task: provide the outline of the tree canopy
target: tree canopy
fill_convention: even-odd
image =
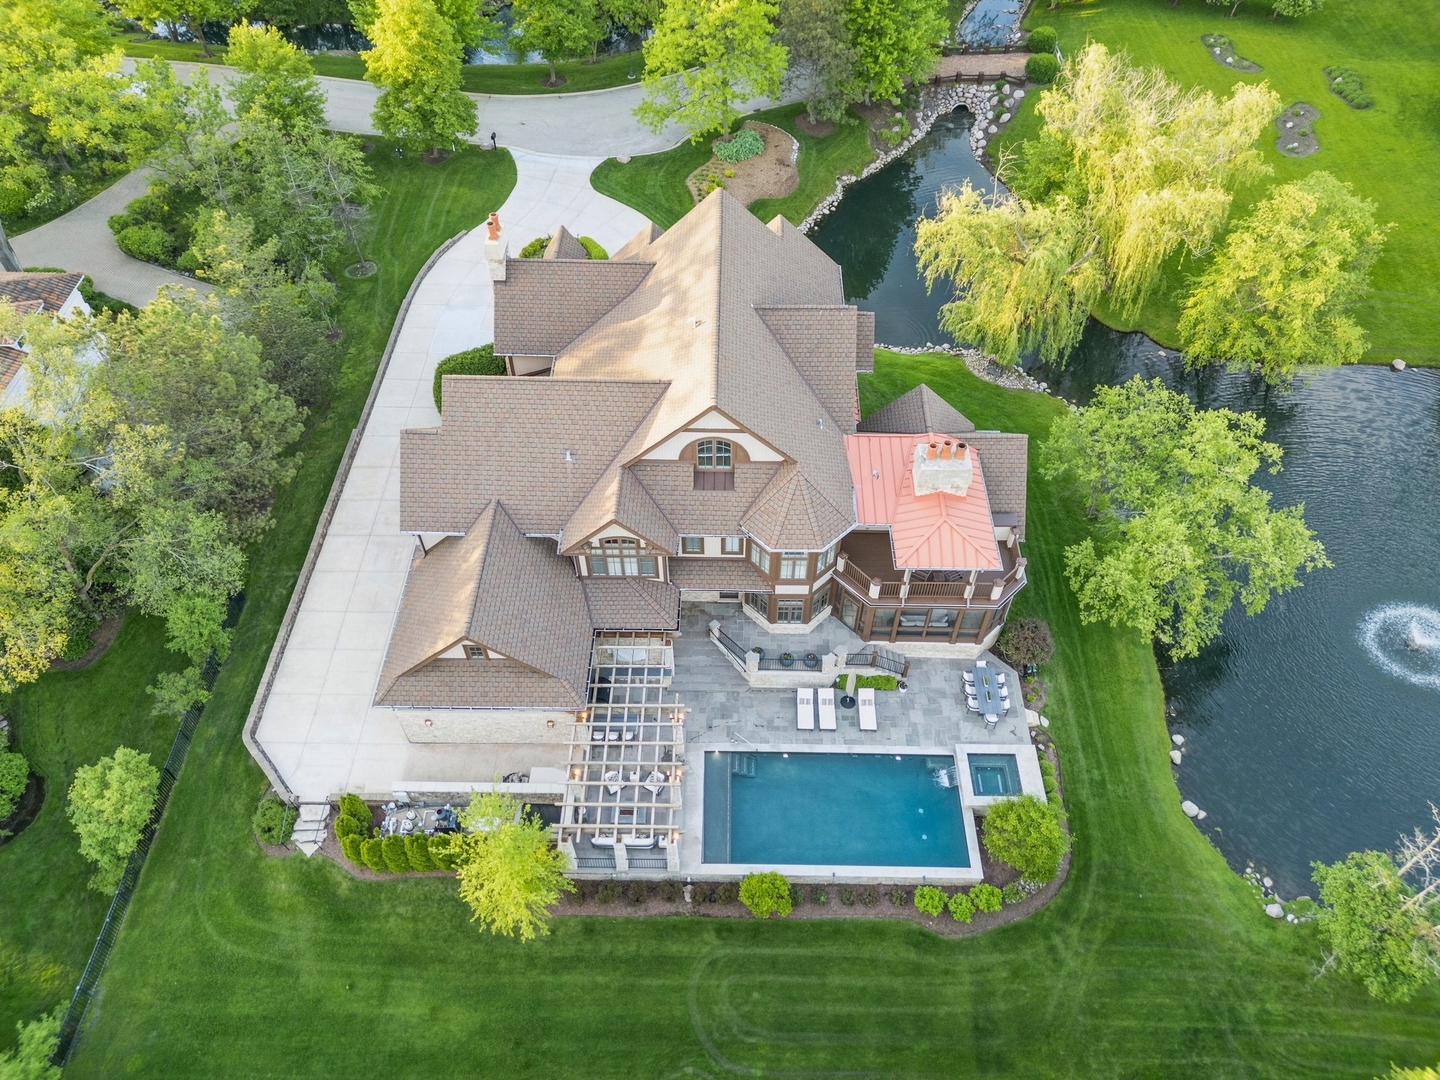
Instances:
[[[789,70],[804,86],[808,116],[812,124],[819,120],[838,121],[844,116],[856,89],[857,52],[851,42],[845,20],[846,8],[845,0],[779,0],[779,40],[788,50]]]
[[[949,38],[951,29],[945,3],[941,0],[845,0],[845,21],[854,50],[858,83],[865,100],[898,100],[907,79],[917,83],[930,75],[938,62],[941,44]]]
[[[67,814],[80,839],[80,854],[97,866],[89,886],[110,895],[118,886],[128,858],[135,848],[155,802],[160,773],[150,762],[149,755],[121,746],[110,757],[103,757],[94,764],[77,768],[69,791]]]
[[[18,1044],[14,1050],[0,1052],[0,1080],[60,1080],[62,1073],[59,1067],[52,1065],[50,1060],[58,1046],[62,1012],[58,1009],[29,1023],[17,1023]]]
[[[654,35],[644,44],[646,97],[635,111],[640,122],[658,132],[671,120],[690,130],[691,142],[700,142],[708,133],[728,129],[740,113],[736,104],[755,96],[778,96],[787,61],[785,47],[772,40],[778,8],[771,0],[668,0],[655,25]]]
[[[564,876],[565,857],[551,845],[549,830],[534,813],[523,813],[517,800],[502,792],[490,792],[483,795],[472,793],[472,801],[460,820],[465,829],[457,870],[461,898],[471,907],[474,920],[493,933],[530,940],[548,933],[548,910],[564,892],[573,891],[574,885]]]
[[[324,123],[325,96],[305,54],[284,38],[273,26],[260,27],[241,24],[231,28],[226,55],[227,62],[241,73],[241,78],[231,83],[230,90],[238,117],[257,115],[277,123],[284,130],[321,127]]]
[[[1035,882],[1047,882],[1055,877],[1062,857],[1069,847],[1068,838],[1062,829],[1055,809],[1030,794],[1002,800],[989,807],[984,818],[984,841],[986,850],[992,857],[1015,868],[1024,879]]]
[[[1066,549],[1066,573],[1078,597],[1082,620],[1134,627],[1157,640],[1176,658],[1193,656],[1219,633],[1221,619],[1237,597],[1248,615],[1260,612],[1271,596],[1299,586],[1299,573],[1329,566],[1323,546],[1303,520],[1303,505],[1272,509],[1269,493],[1250,482],[1261,465],[1278,472],[1281,448],[1262,440],[1264,421],[1254,414],[1200,409],[1156,380],[1147,384],[1137,376],[1124,385],[1099,388],[1091,405],[1059,416],[1041,450],[1041,468],[1046,477],[1073,479],[1098,521],[1095,535]]]
[[[1374,204],[1355,195],[1351,188],[1323,170],[1276,188],[1229,234],[1215,257],[1194,282],[1178,325],[1187,364],[1221,363],[1257,370],[1269,384],[1286,384],[1301,365],[1335,365],[1359,361],[1366,348],[1366,334],[1349,313],[1366,287],[1369,271],[1382,249],[1386,228],[1375,224]]]
[[[460,62],[461,43],[453,24],[441,15],[433,0],[377,0],[375,21],[366,30],[374,46],[365,52],[366,78],[383,90],[372,114],[379,131],[415,149],[435,151],[476,132],[478,111],[475,102],[461,91]]]
[[[549,85],[557,85],[559,81],[555,67],[556,61],[582,55],[603,36],[604,27],[595,0],[513,0],[512,9],[517,36],[516,47],[524,51],[538,52],[549,64]]]

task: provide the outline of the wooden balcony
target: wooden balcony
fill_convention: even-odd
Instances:
[[[1018,556],[1018,546],[1000,544],[1003,569],[988,571],[905,571],[893,567],[888,534],[872,533],[853,533],[843,541],[835,577],[872,606],[900,606],[906,604],[990,608],[1002,606],[1023,585],[1026,560]]]

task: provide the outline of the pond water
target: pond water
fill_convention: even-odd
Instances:
[[[957,33],[959,43],[972,46],[1002,46],[1008,43],[1018,24],[1023,6],[1021,0],[978,0],[961,21]]]
[[[1181,792],[1208,812],[1201,826],[1238,870],[1251,862],[1271,875],[1282,898],[1311,892],[1310,861],[1333,861],[1352,849],[1391,847],[1399,833],[1429,822],[1428,800],[1440,801],[1440,372],[1359,367],[1319,371],[1288,395],[1267,391],[1248,377],[1221,372],[1185,373],[1177,355],[1139,334],[1122,334],[1092,322],[1064,370],[1034,370],[1065,398],[1084,403],[1098,386],[1122,382],[1135,374],[1162,379],[1204,406],[1254,410],[1266,419],[1267,436],[1285,449],[1283,472],[1260,479],[1279,506],[1304,502],[1307,521],[1324,542],[1335,567],[1305,576],[1303,587],[1273,600],[1261,615],[1248,619],[1238,608],[1226,616],[1221,637],[1197,659],[1162,666],[1172,730],[1186,736],[1185,759],[1177,774]],[[914,219],[933,210],[936,190],[943,184],[983,180],[958,119],[938,128],[902,160],[856,186],[811,236],[843,266],[847,298],[877,313],[877,340],[903,346],[948,341],[936,322],[943,295],[928,295],[916,274],[912,248]]]

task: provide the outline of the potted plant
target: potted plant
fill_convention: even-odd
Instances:
[[[820,664],[820,659],[816,653],[812,652],[808,652],[804,658],[804,662],[807,668],[818,668]]]
[[[897,690],[902,694],[908,692],[908,682],[902,679],[897,682]]]
[[[761,646],[756,646],[751,648],[750,652],[756,654],[758,659],[764,659],[765,651]]]
[[[781,665],[787,668],[793,666],[794,658],[792,653],[787,651],[781,654],[780,659]]]

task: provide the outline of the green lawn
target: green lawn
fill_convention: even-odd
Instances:
[[[638,53],[603,57],[595,64],[587,59],[559,62],[556,70],[565,82],[554,88],[543,84],[549,73],[547,64],[524,64],[462,65],[462,89],[472,93],[507,95],[570,93],[611,88],[629,83],[631,70],[638,79],[644,68],[643,57]],[[116,36],[127,56],[142,58],[156,57],[177,61],[225,64],[225,46],[211,45],[213,56],[206,58],[198,44],[150,40],[134,41],[132,33]],[[311,65],[317,75],[360,80],[365,78],[365,62],[361,57],[318,54],[310,57]]]
[[[1267,920],[1257,899],[1182,814],[1170,767],[1159,676],[1149,645],[1134,634],[1081,625],[1061,572],[1063,548],[1085,529],[1075,493],[1032,476],[1024,612],[1049,619],[1059,650],[1045,672],[1076,846],[1070,878],[1053,904],[1028,920],[972,939],[945,940],[909,923],[563,917],[551,937],[526,946],[477,933],[448,880],[359,883],[322,859],[264,857],[249,839],[247,820],[265,781],[241,745],[240,731],[367,368],[357,364],[334,431],[280,507],[280,527],[256,559],[236,650],[218,683],[67,1077],[252,1077],[713,1077],[718,1075],[1112,1077],[1375,1077],[1393,1062],[1431,1065],[1440,1054],[1440,992],[1403,1007],[1380,1007],[1348,980],[1314,977],[1321,953],[1313,930]],[[982,426],[1043,434],[1063,405],[1045,396],[999,390],[945,357],[903,358],[880,353],[875,374],[861,378],[865,412],[924,380]],[[32,994],[36,1009],[56,998]]]
[[[1330,0],[1322,12],[1301,20],[1269,19],[1270,4],[1247,0],[1236,18],[1226,18],[1227,5],[1214,7],[1192,0],[1174,6],[1155,0],[1070,0],[1055,13],[1035,4],[1025,25],[1054,25],[1066,56],[1091,39],[1128,51],[1139,63],[1161,66],[1184,85],[1199,85],[1223,95],[1242,77],[1215,64],[1199,41],[1201,34],[1215,32],[1229,36],[1239,54],[1263,66],[1263,72],[1243,77],[1245,81],[1267,80],[1287,105],[1306,100],[1322,113],[1314,128],[1322,149],[1306,160],[1282,157],[1270,132],[1260,140],[1275,175],[1237,192],[1232,213],[1240,217],[1275,184],[1293,181],[1321,168],[1329,171],[1378,204],[1380,220],[1396,223],[1372,276],[1372,291],[1358,311],[1372,343],[1367,360],[1382,363],[1399,356],[1411,363],[1440,364],[1440,162],[1440,5],[1421,1],[1375,3],[1368,0]],[[1104,320],[1125,329],[1138,328],[1166,345],[1177,345],[1175,329],[1185,277],[1197,270],[1196,262],[1170,265],[1163,286],[1132,326],[1104,311]],[[1356,112],[1328,90],[1322,68],[1348,65],[1359,73],[1376,104]],[[1034,132],[1033,92],[1008,132],[1011,140]]]
[[[14,1026],[69,998],[103,918],[108,899],[84,887],[89,873],[64,814],[64,795],[75,767],[112,752],[119,743],[151,752],[157,764],[164,760],[174,733],[174,722],[153,719],[144,689],[159,671],[184,665],[164,648],[163,625],[153,620],[130,618],[116,642],[97,663],[83,672],[50,673],[0,705],[16,721],[21,749],[47,779],[48,795],[39,819],[0,852],[0,1050],[14,1043]],[[436,167],[394,157],[389,145],[379,140],[369,160],[386,193],[374,209],[374,233],[366,252],[381,265],[376,276],[359,282],[342,276],[339,320],[350,343],[336,398],[325,416],[310,427],[301,445],[305,464],[276,504],[276,526],[252,551],[247,605],[224,682],[256,677],[266,658],[344,446],[358,418],[400,302],[423,262],[442,241],[480,222],[506,198],[516,179],[510,154],[464,150]],[[254,767],[235,775],[236,787],[220,799],[243,827],[263,786]],[[207,750],[199,743],[191,750],[188,779]],[[205,814],[174,805],[165,827],[186,813]]]
[[[831,135],[819,140],[796,129],[792,120],[804,110],[802,105],[788,105],[750,115],[738,120],[735,126],[752,119],[776,125],[796,137],[801,146],[798,160],[799,184],[795,192],[783,198],[758,200],[750,206],[754,213],[766,222],[779,213],[798,224],[835,187],[837,177],[846,173],[858,173],[873,157],[863,122],[851,113],[851,123],[839,124]],[[597,190],[640,211],[663,228],[668,228],[694,205],[685,179],[711,157],[710,138],[697,145],[687,142],[669,151],[637,157],[624,164],[611,157],[593,172],[590,182]]]

